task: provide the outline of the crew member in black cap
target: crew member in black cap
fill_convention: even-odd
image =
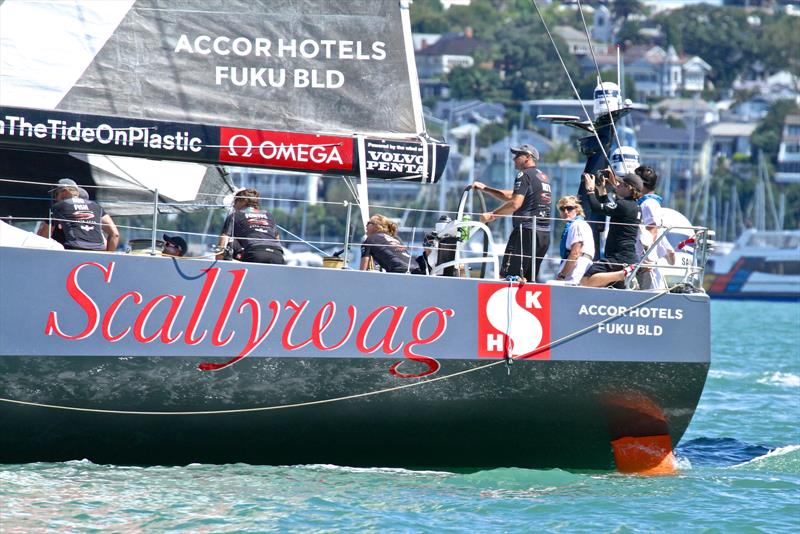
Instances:
[[[119,242],[119,232],[112,218],[95,202],[81,196],[80,189],[74,180],[67,178],[59,179],[57,186],[50,190],[55,203],[51,209],[52,229],[49,223],[43,223],[37,234],[46,237],[51,237],[64,245],[65,249],[105,251],[115,251]]]
[[[163,237],[164,243],[162,250],[162,255],[181,257],[184,256],[187,250],[187,244],[185,240],[179,236],[170,236],[164,233]]]
[[[636,246],[641,218],[640,208],[636,200],[640,197],[643,186],[641,178],[635,174],[627,174],[620,179],[613,175],[602,175],[597,181],[592,174],[584,173],[583,178],[592,212],[610,216],[610,226],[604,250],[604,259],[594,262],[584,275],[580,285],[595,287],[605,287],[611,285],[618,288],[624,288],[624,280],[632,271],[638,261]],[[616,199],[607,195],[606,180],[610,180],[615,187]]]
[[[505,203],[494,210],[481,214],[481,222],[491,222],[501,215],[513,214],[513,229],[506,247],[500,273],[500,277],[519,276],[534,282],[550,243],[551,207],[551,189],[548,176],[536,167],[539,156],[538,150],[528,143],[510,149],[514,157],[515,168],[519,171],[516,177],[513,190],[495,189],[477,181],[473,182],[473,188],[485,191]],[[535,262],[531,262],[534,225],[534,217],[536,217],[536,241]]]

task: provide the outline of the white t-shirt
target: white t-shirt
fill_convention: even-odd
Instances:
[[[661,204],[654,198],[647,198],[640,204],[642,219],[642,224],[640,227],[640,236],[636,243],[636,250],[637,254],[640,258],[644,256],[645,250],[644,246],[650,246],[654,241],[652,235],[645,226],[653,226],[657,227],[657,237],[661,236],[666,229],[661,228],[663,220],[661,213]],[[658,259],[666,257],[668,253],[674,250],[672,246],[665,237],[659,241],[656,251],[650,254],[643,263],[651,265],[656,263]],[[659,268],[653,268],[649,273],[650,280],[649,283],[645,282],[645,287],[658,288],[665,287],[663,277]]]
[[[567,234],[566,245],[568,253],[575,243],[582,242],[581,256],[577,259],[575,267],[569,277],[564,280],[568,283],[578,284],[586,271],[591,266],[595,251],[594,238],[589,224],[584,220],[574,220],[571,225]],[[562,260],[560,270],[564,268],[566,260]]]
[[[655,198],[647,198],[640,204],[642,225],[640,228],[640,237],[636,243],[636,249],[637,255],[641,258],[645,252],[643,244],[649,246],[653,243],[653,237],[644,226],[653,226],[657,227],[657,236],[661,236],[664,231],[662,224],[661,205]],[[659,242],[655,258],[652,253],[648,258],[648,263],[654,263],[657,258],[665,257],[669,251],[673,250],[671,245],[665,237]]]

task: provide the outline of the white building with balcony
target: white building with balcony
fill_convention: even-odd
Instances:
[[[676,96],[682,92],[700,92],[704,88],[707,74],[711,71],[711,66],[701,58],[697,56],[685,58],[680,57],[672,46],[665,50],[657,45],[649,48],[634,47],[625,54],[626,74],[633,78],[638,98],[649,97],[663,98]]]
[[[778,164],[775,176],[775,181],[785,183],[800,183],[800,115],[787,115],[782,130],[782,138],[777,158]]]

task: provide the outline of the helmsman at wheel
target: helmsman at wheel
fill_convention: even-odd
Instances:
[[[519,171],[516,176],[513,190],[504,190],[492,188],[478,181],[473,182],[473,188],[485,191],[505,203],[494,210],[481,214],[481,222],[489,223],[501,215],[513,214],[513,229],[506,247],[500,273],[500,277],[519,276],[534,282],[550,243],[551,207],[552,202],[551,189],[548,176],[536,167],[539,156],[538,150],[528,143],[510,149],[514,157],[515,168]],[[535,263],[531,262],[531,251],[533,243],[534,217],[535,217],[536,240]]]

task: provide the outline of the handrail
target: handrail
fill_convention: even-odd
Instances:
[[[458,237],[462,233],[458,231],[464,228],[470,229],[470,238],[458,240],[456,248],[457,254],[453,260],[434,266],[434,274],[441,274],[446,268],[467,265],[494,266],[493,278],[498,278],[502,252],[495,248],[497,234],[492,234],[492,228],[478,220],[481,213],[470,211],[465,198],[458,207],[459,212],[402,206],[375,205],[371,207],[391,216],[402,211],[414,213],[455,216],[450,232]],[[670,276],[674,278],[676,272],[685,273],[684,279],[689,285],[700,287],[709,250],[708,229],[694,226],[659,227],[659,234],[653,244],[625,280],[626,287],[630,287],[635,276],[647,265],[641,265],[654,257],[652,249],[657,247],[670,232],[684,230],[694,234],[697,244],[692,252],[691,265],[657,265],[657,269],[671,272]],[[322,217],[330,217],[327,207],[339,207],[339,218],[334,228],[338,240],[325,239],[325,232],[299,232],[297,220],[293,224],[280,220],[283,235],[281,240],[284,245],[297,252],[295,245],[303,245],[325,256],[324,250],[352,248],[354,238],[350,235],[353,229],[349,223],[342,240],[341,223],[344,213],[340,208],[345,207],[349,218],[352,206],[349,201],[332,201],[320,200],[315,203],[324,207]],[[153,219],[150,226],[128,225],[117,223],[117,227],[128,235],[123,238],[123,243],[133,238],[140,238],[145,231],[151,243],[148,252],[156,254],[155,243],[162,232],[183,235],[196,246],[197,240],[206,241],[219,237],[217,233],[208,232],[209,222],[204,232],[179,230],[173,225],[165,224],[166,228],[159,227],[158,208],[174,204],[158,197],[159,192],[141,187],[125,186],[86,185],[79,186],[94,190],[128,190],[151,194],[153,199],[146,203],[140,200],[133,203],[153,205]],[[215,210],[228,207],[224,201],[231,194],[199,193],[196,201],[175,203],[183,207],[211,209],[208,221],[220,216]],[[413,237],[405,248],[416,255],[425,251],[425,247],[413,241],[431,230],[425,219],[408,229]],[[262,206],[271,201],[280,201],[283,206],[288,206],[287,214],[296,213],[299,206],[312,203],[305,199],[289,198],[273,196],[259,196]],[[478,232],[474,230],[480,230],[489,242],[484,247],[483,258],[477,251],[473,252],[463,246]],[[540,258],[535,254],[537,234],[533,232],[532,252],[525,256],[533,262],[545,261],[543,272],[549,272],[553,262],[561,262],[559,257]],[[0,181],[38,185],[52,189],[54,184],[47,182],[13,180],[2,178]],[[640,224],[586,221],[597,231],[599,224],[634,226],[639,228]],[[534,223],[547,221],[551,224],[564,220],[559,217],[531,217]],[[12,220],[35,221],[46,221],[47,217],[13,217]],[[359,226],[355,225],[355,238],[360,241]],[[462,220],[465,215],[471,216],[473,220]],[[499,215],[498,220],[514,215]],[[101,201],[105,206],[114,201]],[[557,245],[558,233],[552,244]],[[315,239],[304,239],[309,234]],[[50,198],[43,195],[41,201]],[[502,236],[503,242],[507,236]]]
[[[463,246],[456,246],[455,252],[455,256],[453,260],[436,265],[433,270],[433,275],[442,275],[447,268],[473,264],[492,264],[494,268],[493,273],[493,279],[499,279],[499,260],[496,253],[490,250],[494,248],[494,242],[490,230],[487,225],[478,221],[466,220],[461,221],[452,221],[453,231],[457,234],[461,228],[473,228],[483,231],[488,237],[488,244],[489,251],[484,251],[484,255],[480,257],[470,258],[464,256]],[[465,241],[457,244],[462,245],[478,234],[470,232],[470,237]]]
[[[696,288],[702,284],[694,283],[689,280],[691,274],[703,273],[705,267],[699,267],[699,264],[705,265],[708,245],[707,239],[708,229],[703,227],[688,227],[695,231],[695,237],[702,236],[704,237],[696,242],[696,252],[692,255],[693,261],[693,266],[662,266],[653,268],[659,268],[666,267],[685,270],[686,274],[682,282]],[[658,244],[667,236],[670,231],[676,228],[684,229],[685,227],[672,226],[666,228],[648,248],[630,273],[625,277],[624,284],[626,289],[630,289],[632,283],[652,252],[658,248]],[[703,255],[702,261],[697,261],[698,251]]]

